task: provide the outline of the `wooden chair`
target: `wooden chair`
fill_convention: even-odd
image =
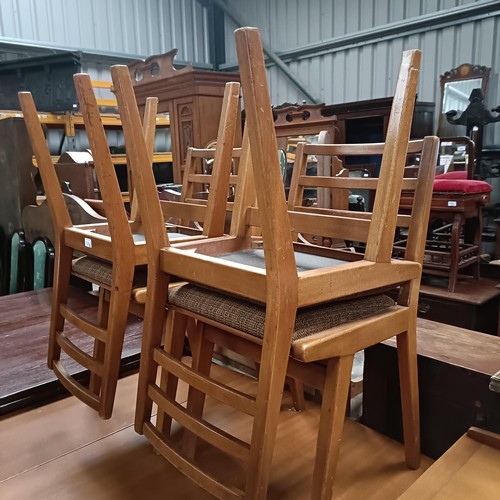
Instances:
[[[166,459],[218,498],[265,498],[267,490],[284,380],[287,370],[323,390],[323,399],[312,498],[331,498],[354,352],[393,335],[398,335],[407,464],[416,468],[419,462],[418,397],[415,339],[416,311],[423,250],[423,223],[428,216],[434,163],[428,160],[418,181],[416,200],[405,259],[391,260],[399,200],[415,96],[420,53],[412,50],[404,54],[383,156],[378,192],[371,220],[316,215],[287,210],[280,170],[260,38],[257,29],[245,28],[235,31],[247,117],[230,235],[172,247],[161,228],[162,214],[158,201],[147,196],[154,178],[139,167],[148,154],[142,137],[136,132],[140,116],[128,105],[122,119],[127,145],[137,152],[132,163],[141,213],[148,214],[145,230],[148,250],[148,287],[135,426]],[[255,398],[210,379],[210,367],[214,344],[232,345],[259,360],[260,368]],[[360,240],[367,239],[366,252],[356,260],[340,259],[338,254],[325,248],[321,255],[306,253],[293,244],[293,232],[305,231],[306,227],[320,233],[335,226],[341,238],[347,233]],[[198,438],[247,464],[244,486],[225,483],[204,469],[194,460]],[[250,443],[204,419],[204,393],[253,417]],[[193,318],[198,326],[188,329],[193,356],[192,367],[182,362],[182,345],[187,324],[193,325]],[[175,400],[179,378],[191,385],[186,408]],[[394,286],[401,286],[396,304],[378,291]],[[189,283],[169,290],[168,285],[174,275]],[[433,149],[426,154],[426,161],[437,155],[436,140],[430,139]],[[172,420],[186,428],[181,443]],[[152,403],[159,405],[155,424],[152,420]],[[262,236],[252,237],[252,227],[257,226]],[[162,373],[157,384],[157,369]]]
[[[146,256],[144,243],[136,245],[127,219],[116,178],[103,177],[102,169],[96,168],[103,195],[106,212],[112,223],[107,222],[77,226],[73,226],[50,155],[32,96],[27,92],[20,92],[19,98],[51,212],[55,236],[54,244],[55,254],[51,320],[48,356],[48,366],[53,370],[65,388],[95,410],[105,419],[111,416],[119,371],[123,341],[133,284],[145,286],[145,268]],[[94,318],[81,318],[77,306],[73,309],[69,304],[71,291],[70,280],[72,274],[99,286],[99,304]],[[68,357],[90,372],[90,383],[87,387],[75,379],[67,368]],[[92,138],[96,166],[103,162],[100,156],[109,155],[107,144],[101,143],[95,144]],[[82,346],[82,337],[87,335],[93,339],[93,350],[85,350]],[[82,335],[71,336],[66,333],[65,321],[76,327]],[[87,120],[89,110],[86,102],[82,100],[81,107],[83,115]],[[144,266],[142,275],[134,276],[136,266]],[[120,241],[120,247],[113,245],[111,241]],[[61,350],[66,356],[61,357]]]
[[[183,203],[192,203],[206,205],[209,192],[214,180],[211,173],[205,172],[203,168],[204,162],[210,160],[213,162],[212,171],[217,168],[215,161],[215,156],[217,152],[217,144],[212,148],[205,148],[203,149],[190,147],[187,152],[181,192],[179,198]],[[229,232],[230,221],[234,198],[234,192],[236,188],[238,177],[234,168],[232,167],[228,181],[227,200],[227,208],[225,228],[225,232]],[[241,148],[233,148],[231,155],[228,149],[227,157],[223,160],[225,164],[236,164],[239,160],[241,152]],[[202,227],[198,221],[191,221],[192,224],[201,229]],[[183,225],[189,224],[189,221],[182,220],[178,222]]]
[[[129,310],[142,317],[146,295],[146,254],[141,222],[136,210],[137,220],[129,222],[124,207],[91,82],[88,74],[75,75],[75,84],[101,190],[107,221],[101,224],[73,226],[51,159],[31,94],[24,92],[19,94],[21,104],[51,211],[55,232],[56,260],[54,278],[48,364],[68,390],[97,411],[102,418],[111,418],[127,318]],[[77,310],[71,310],[68,305],[69,283],[72,274],[99,286],[99,306],[95,318],[91,321],[80,317]],[[224,103],[220,129],[224,131],[223,139],[232,145],[238,109],[239,84],[230,86]],[[152,151],[157,99],[148,99],[143,130],[150,155]],[[61,351],[91,372],[89,387],[85,387],[70,374],[61,358]],[[75,340],[64,334],[65,319],[94,340],[94,348],[92,353],[82,349]],[[212,218],[205,217],[206,208],[194,206],[196,219],[207,220],[207,234],[214,234],[224,221],[216,223],[217,210]],[[202,237],[201,233],[169,224],[166,229],[179,241]],[[189,206],[162,204],[167,213],[190,218]],[[218,161],[216,170],[222,172],[218,179],[223,183],[222,162]],[[73,259],[75,251],[82,255],[77,259]]]

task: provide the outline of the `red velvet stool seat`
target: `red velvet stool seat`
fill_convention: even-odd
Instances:
[[[468,179],[466,171],[456,171],[436,176],[434,183],[429,229],[430,228],[424,261],[424,272],[434,274],[449,276],[448,291],[453,292],[455,287],[459,271],[465,268],[471,267],[474,278],[479,279],[480,249],[482,230],[481,208],[489,204],[492,186],[484,181]]]

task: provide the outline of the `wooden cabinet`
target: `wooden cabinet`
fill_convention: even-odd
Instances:
[[[173,50],[166,54],[157,56],[153,56],[144,61],[140,61],[130,64],[129,67],[134,84],[134,88],[139,107],[143,109],[147,97],[158,97],[159,101],[158,112],[169,112],[172,148],[173,170],[173,178],[175,183],[182,183],[182,172],[187,150],[190,146],[200,148],[206,147],[209,142],[216,139],[220,116],[225,84],[230,81],[240,81],[239,73],[218,72],[201,70],[196,70],[191,67],[176,70],[173,65],[173,58],[177,50]],[[235,141],[235,145],[241,145],[241,132]]]

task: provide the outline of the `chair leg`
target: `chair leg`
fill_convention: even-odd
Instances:
[[[295,319],[295,314],[290,312],[285,301],[281,303],[274,304],[275,308],[267,306],[266,315],[266,320],[264,332],[264,338],[267,345],[263,351],[260,363],[258,391],[256,401],[256,411],[253,424],[250,454],[245,489],[245,498],[254,500],[266,498],[266,494],[268,485],[279,417],[289,357],[289,350]]]
[[[166,321],[164,350],[169,353],[178,360],[182,358],[188,318],[184,315],[170,309],[167,313]],[[160,380],[160,387],[165,393],[168,398],[174,400],[177,392],[178,382],[178,378],[171,373],[161,369]],[[165,414],[165,412],[158,410],[156,426],[162,434],[169,435],[171,430],[172,418]]]
[[[204,335],[204,331],[205,325],[202,323],[194,324],[194,320],[190,319],[187,330],[192,356],[192,368],[198,372],[208,376],[211,368],[214,349],[214,344],[206,339]],[[190,386],[188,394],[187,409],[197,417],[202,417],[206,394]],[[195,435],[185,429],[183,439],[183,453],[190,458],[194,458],[196,450],[197,439]]]
[[[113,277],[112,290],[109,305],[109,317],[105,343],[105,352],[104,352],[101,394],[101,407],[98,414],[104,419],[111,418],[119,373],[125,332],[127,324],[128,310],[130,299],[130,291],[132,287],[133,275],[133,269],[128,269],[125,271],[118,270],[119,276]]]
[[[304,384],[301,380],[291,377],[287,376],[286,380],[291,394],[294,408],[297,411],[301,411],[305,410]]]
[[[419,410],[418,374],[417,363],[416,328],[416,317],[408,331],[402,333],[397,336],[397,346],[399,369],[403,422],[404,438],[405,445],[406,463],[409,468],[416,469],[420,466],[420,433]]]
[[[99,300],[97,317],[97,321],[99,326],[106,329],[107,327],[109,316],[109,292],[103,288],[100,288],[99,293]],[[89,390],[98,396],[101,388],[102,380],[100,376],[92,371],[90,379]],[[96,339],[94,343],[94,347],[93,358],[102,363],[104,359],[105,343],[102,342]]]
[[[455,287],[458,275],[459,256],[460,250],[460,235],[461,229],[463,225],[463,220],[461,215],[457,214],[455,217],[452,225],[450,246],[450,271],[448,289],[449,292],[454,292]]]
[[[56,248],[56,256],[54,266],[54,278],[52,290],[52,297],[50,327],[48,354],[48,368],[53,369],[54,361],[60,360],[60,355],[61,349],[57,340],[59,333],[63,331],[65,320],[61,313],[61,304],[65,304],[67,300],[70,282],[71,270],[71,266],[73,254],[71,248],[63,247],[59,243]]]
[[[292,398],[293,407],[297,412],[305,410],[304,384],[303,381],[297,378],[287,375],[285,380]],[[255,362],[255,368],[257,377],[259,377],[260,362]]]
[[[156,380],[157,366],[153,359],[153,350],[161,345],[165,322],[166,310],[168,291],[168,280],[164,274],[160,273],[153,276],[153,273],[148,271],[148,295],[146,303],[144,317],[150,320],[144,322],[144,328],[141,346],[141,357],[139,371],[136,408],[134,426],[136,433],[143,434],[143,429],[144,423],[150,421],[152,412],[152,400],[148,395],[148,388],[150,384],[154,384]]]
[[[311,498],[324,500],[333,498],[333,484],[338,461],[341,439],[346,411],[347,400],[349,392],[354,355],[330,359],[327,366],[325,385],[323,391],[322,403],[315,462],[313,477],[312,493]]]

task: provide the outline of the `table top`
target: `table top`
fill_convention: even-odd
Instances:
[[[448,280],[426,275],[422,277],[422,284],[420,290],[421,296],[426,297],[445,299],[449,301],[475,305],[481,305],[500,295],[500,290],[497,286],[497,281],[481,278],[477,280],[472,277],[459,277],[454,292],[447,291]]]
[[[467,433],[463,436],[421,476],[413,484],[398,500],[405,500],[431,498],[465,498],[487,500],[497,500],[500,496],[500,435],[472,427]]]
[[[417,318],[417,355],[422,356],[486,375],[490,377],[500,370],[500,337],[428,320],[421,318]],[[394,337],[382,343],[395,348],[396,342]]]

